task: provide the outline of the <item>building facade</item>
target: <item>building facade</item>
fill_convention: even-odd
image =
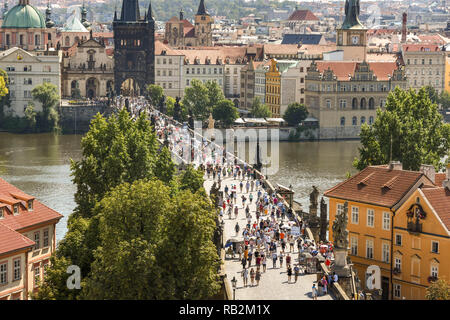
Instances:
[[[183,97],[185,85],[184,68],[184,62],[185,56],[178,51],[173,49],[159,41],[155,41],[155,56],[156,54],[155,63],[155,83],[163,88],[165,95],[173,97]]]
[[[269,70],[265,74],[265,103],[269,108],[272,114],[272,117],[281,117],[280,111],[281,105],[281,73],[278,68],[277,64],[277,60],[271,59]]]
[[[142,19],[140,15],[138,0],[123,0],[121,15],[119,19],[115,11],[113,24],[114,40],[114,85],[116,94],[122,93],[128,95],[144,95],[146,86],[155,83],[155,21],[152,15],[151,1],[148,10]]]
[[[42,204],[32,196],[28,195],[0,178],[0,237],[3,245],[0,251],[0,299],[4,300],[19,299],[29,299],[28,292],[37,292],[39,283],[43,278],[50,263],[50,258],[56,249],[56,231],[55,227],[62,215]]]
[[[72,48],[64,53],[62,71],[62,96],[66,98],[94,98],[110,96],[114,88],[114,62],[112,57],[107,55],[105,44],[91,38],[89,39],[75,43]]]
[[[39,102],[33,100],[31,92],[36,86],[45,83],[51,83],[55,85],[60,93],[61,91],[61,72],[62,52],[53,50],[49,51],[42,51],[28,52],[20,48],[15,47],[0,53],[0,69],[5,70],[8,75],[9,85],[9,97],[10,105],[5,108],[5,113],[22,117],[27,106],[33,101],[35,111],[41,111],[42,107]]]
[[[404,44],[402,47],[402,54],[405,65],[407,78],[408,78],[408,86],[417,90],[424,86],[429,85],[435,88],[439,93],[443,91],[445,87],[445,73],[446,53],[444,50],[443,46],[435,44]]]
[[[366,272],[368,267],[374,265],[379,267],[381,272],[380,282],[383,299],[425,299],[425,291],[432,281],[440,277],[448,279],[450,272],[448,247],[450,243],[449,222],[450,181],[447,167],[447,173],[436,174],[432,166],[423,165],[420,172],[402,170],[401,163],[392,162],[389,166],[370,166],[347,180],[325,192],[325,196],[329,198],[329,207],[330,221],[334,221],[336,214],[344,211],[344,203],[348,201],[348,206],[349,256],[364,290],[370,291],[366,284],[367,277]],[[330,239],[332,239],[332,224],[330,223]]]
[[[195,46],[212,46],[212,27],[214,20],[207,11],[205,5],[204,0],[200,0],[200,2],[197,13],[195,16],[195,24],[194,28],[195,34]]]
[[[406,90],[407,81],[404,73],[404,69],[395,62],[342,62],[314,61],[308,69],[306,80],[305,102],[311,116],[315,117],[319,122],[319,139],[339,139],[358,138],[363,123],[373,124],[376,116],[376,110],[385,106],[388,93],[397,86]]]

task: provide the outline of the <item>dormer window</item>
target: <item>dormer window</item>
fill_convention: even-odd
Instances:
[[[13,204],[13,213],[14,215],[18,215],[19,213],[19,204],[15,204],[14,206]]]
[[[0,207],[0,219],[3,219],[4,217],[4,208],[2,207]]]
[[[28,200],[27,203],[28,207],[28,211],[33,211],[33,200]]]

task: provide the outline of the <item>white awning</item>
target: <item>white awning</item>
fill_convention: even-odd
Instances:
[[[244,118],[244,121],[247,123],[264,124],[268,123],[267,122],[264,118]]]
[[[272,122],[281,123],[286,121],[282,118],[265,118],[268,122]]]
[[[241,118],[239,118],[235,120],[234,123],[243,124],[246,122]]]

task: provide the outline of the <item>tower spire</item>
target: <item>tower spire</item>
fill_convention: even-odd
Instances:
[[[200,3],[198,9],[197,15],[208,15],[208,11],[207,13],[205,5],[204,3],[204,0],[200,0]]]
[[[365,28],[362,24],[359,19],[360,9],[360,0],[346,0],[345,5],[345,19],[342,25],[342,29],[349,29],[356,26],[360,28]]]
[[[46,25],[46,27],[49,28],[53,27],[55,23],[51,20],[51,9],[50,0],[48,0],[47,7],[46,12],[45,10],[46,16],[46,21],[45,19]]]
[[[154,20],[152,13],[152,7],[151,2],[150,0],[147,14],[147,20],[149,21]]]
[[[123,0],[122,5],[121,17],[120,20],[122,21],[126,21],[135,22],[139,20],[140,20],[140,14],[138,0]]]

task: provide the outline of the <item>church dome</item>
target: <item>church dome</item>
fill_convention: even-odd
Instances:
[[[45,19],[42,13],[33,6],[28,4],[20,4],[15,6],[7,12],[2,25],[2,28],[46,28]]]

